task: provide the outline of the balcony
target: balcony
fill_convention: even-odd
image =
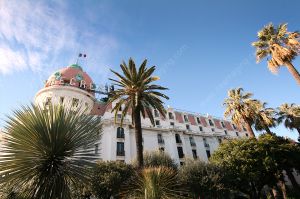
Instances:
[[[125,156],[125,151],[117,151],[117,156]]]

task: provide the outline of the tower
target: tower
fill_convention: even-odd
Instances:
[[[57,71],[51,75],[45,83],[44,87],[35,95],[34,101],[36,105],[43,106],[47,106],[51,104],[56,105],[61,104],[68,107],[79,108],[83,110],[86,114],[90,113],[94,106],[95,98],[95,92],[96,86],[88,74],[84,72],[81,66],[77,64],[73,64]]]

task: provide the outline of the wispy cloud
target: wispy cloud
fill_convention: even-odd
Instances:
[[[75,23],[77,15],[72,15],[68,9],[69,5],[65,2],[52,1],[49,3],[46,1],[24,1],[9,0],[0,2],[0,74],[8,74],[22,70],[30,69],[38,73],[48,73],[53,70],[53,66],[68,64],[63,62],[70,61],[78,51],[82,49],[90,53],[91,60],[89,61],[93,69],[101,58],[102,63],[111,51],[117,47],[117,43],[115,38],[109,35],[94,32],[90,27]]]

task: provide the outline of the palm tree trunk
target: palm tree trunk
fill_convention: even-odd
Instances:
[[[300,75],[298,71],[296,69],[291,62],[286,62],[285,65],[287,66],[288,70],[294,78],[296,80],[297,84],[299,84],[300,86]]]
[[[249,133],[251,138],[255,138],[255,135],[252,128],[250,124],[247,120],[243,120],[245,121],[245,125],[248,133]]]
[[[143,140],[142,135],[141,120],[140,111],[140,107],[138,104],[135,108],[134,106],[133,113],[134,122],[135,134],[136,143],[137,157],[137,163],[139,168],[142,168],[143,166]]]
[[[279,180],[279,185],[282,193],[283,199],[287,199],[286,185],[285,184],[284,180]]]

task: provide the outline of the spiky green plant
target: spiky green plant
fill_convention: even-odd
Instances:
[[[124,187],[124,191],[121,194],[123,198],[130,199],[163,199],[180,198],[184,198],[185,191],[182,185],[179,181],[176,171],[171,168],[165,167],[149,167],[138,171],[129,183],[129,184]]]
[[[98,140],[101,133],[101,125],[99,119],[89,115],[85,115],[78,111],[67,110],[60,106],[51,106],[46,109],[32,105],[23,107],[19,110],[14,111],[12,116],[9,116],[4,130],[5,134],[4,139],[4,143],[0,152],[0,171],[2,178],[0,182],[2,186],[9,183],[20,193],[26,198],[41,199],[70,199],[70,185],[78,182],[83,183],[88,180],[88,176],[83,172],[85,167],[91,165],[93,160],[96,158],[93,153],[94,143]]]
[[[242,124],[245,124],[246,128],[250,135],[250,137],[255,137],[255,135],[251,126],[253,125],[255,120],[257,116],[258,109],[261,105],[261,102],[257,100],[253,99],[251,99],[252,95],[252,93],[244,93],[242,88],[236,88],[238,89],[233,89],[228,91],[228,97],[224,102],[225,109],[224,116],[226,117],[230,117],[234,124],[238,126]]]
[[[300,83],[300,75],[292,63],[293,59],[300,53],[300,44],[299,40],[300,36],[299,32],[287,32],[287,24],[281,24],[276,27],[271,23],[266,25],[263,29],[259,31],[257,37],[259,39],[251,44],[256,48],[256,56],[257,62],[261,61],[263,58],[268,57],[268,66],[269,70],[273,73],[277,73],[278,69],[282,66],[286,66],[287,68],[299,85]]]
[[[146,66],[148,60],[144,60],[138,70],[133,60],[134,59],[129,58],[128,66],[124,61],[120,66],[123,74],[122,75],[112,70],[111,71],[119,78],[118,80],[112,79],[109,80],[113,81],[118,88],[110,93],[109,103],[116,102],[115,106],[113,107],[112,112],[115,112],[115,121],[119,110],[123,105],[121,121],[121,126],[125,116],[130,109],[132,112],[132,120],[135,131],[136,145],[138,166],[141,167],[143,166],[143,155],[142,134],[141,119],[141,115],[145,118],[146,113],[147,115],[154,126],[154,119],[153,115],[152,110],[155,109],[164,117],[166,112],[163,106],[163,102],[160,98],[170,99],[165,95],[158,91],[163,90],[167,90],[167,88],[152,83],[160,78],[152,75],[155,70],[155,66],[148,68]]]

